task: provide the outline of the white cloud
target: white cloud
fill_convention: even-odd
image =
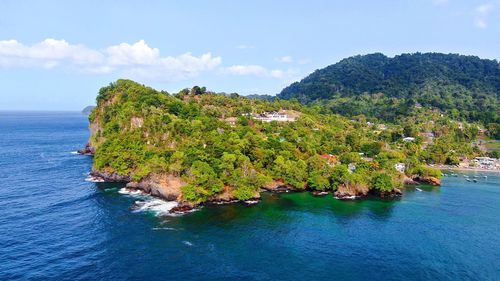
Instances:
[[[289,63],[293,62],[293,58],[290,56],[285,56],[275,59],[279,62],[284,63]]]
[[[159,59],[160,55],[159,49],[155,48],[151,48],[143,41],[145,40],[141,40],[131,45],[127,43],[122,43],[118,45],[109,47],[106,50],[108,63],[111,65],[144,65],[153,64]]]
[[[301,65],[304,65],[309,63],[310,61],[310,59],[301,59],[297,62]]]
[[[225,72],[230,74],[237,75],[241,75],[241,76],[245,75],[269,78],[273,78],[284,79],[288,78],[298,73],[298,69],[294,69],[282,70],[278,69],[270,70],[262,66],[258,65],[233,65],[225,69]]]
[[[241,44],[235,47],[238,49],[253,49],[256,47],[251,45],[249,45]]]
[[[492,4],[483,4],[481,5],[477,7],[476,6],[476,11],[481,14],[486,14],[490,13],[493,9],[494,8]]]
[[[26,67],[39,66],[52,68],[64,61],[70,62],[74,64],[93,64],[101,62],[103,58],[103,55],[97,51],[89,49],[81,45],[71,45],[64,40],[47,39],[38,43],[37,43],[32,46],[26,46],[15,40],[8,40],[0,41],[0,66],[16,67],[17,66]]]
[[[491,4],[484,4],[477,6],[475,9],[475,14],[474,23],[476,27],[484,29],[488,27],[488,18],[491,13],[494,9],[494,6]]]
[[[260,77],[287,81],[301,73],[298,69],[291,68],[287,69],[269,69],[263,66],[254,64],[244,65],[237,65],[221,68],[222,58],[208,53],[197,56],[190,53],[186,53],[175,56],[162,56],[158,48],[150,47],[143,39],[132,44],[124,43],[114,45],[101,49],[94,49],[78,44],[71,44],[63,40],[47,39],[32,45],[26,45],[15,40],[8,40],[0,41],[0,67],[9,68],[36,68],[49,70],[57,69],[81,72],[98,75],[114,73],[136,79],[142,79],[160,81],[177,81],[196,77],[201,73],[219,69],[223,73],[232,75]],[[284,56],[278,60],[285,63],[296,62],[291,56]],[[296,63],[305,63],[302,59]]]
[[[446,5],[451,1],[447,0],[434,0],[432,1],[434,5],[438,6],[442,6]]]
[[[474,21],[475,26],[483,29],[487,28],[488,26],[487,21],[486,23],[485,19],[480,18],[476,18]]]
[[[100,50],[91,49],[81,45],[70,44],[64,40],[48,39],[30,46],[25,45],[15,40],[8,40],[0,41],[0,67],[18,67],[51,69],[56,68],[66,68],[77,69],[81,71],[98,74],[115,72],[136,75],[143,78],[168,81],[185,79],[197,76],[200,72],[212,70],[222,63],[221,57],[215,57],[208,53],[198,56],[187,53],[176,56],[161,57],[159,49],[150,47],[142,40],[133,44],[123,43]]]
[[[268,74],[268,70],[265,68],[259,65],[234,65],[227,68],[227,72],[231,74],[240,75],[250,75],[261,76],[265,76]]]

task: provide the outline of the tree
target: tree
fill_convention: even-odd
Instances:
[[[209,197],[223,190],[223,184],[217,176],[214,171],[208,163],[200,161],[195,161],[189,170],[187,176],[187,181],[190,183],[182,189],[186,199],[192,201],[196,202],[200,202],[205,200]]]
[[[336,165],[333,169],[331,176],[331,181],[332,189],[335,190],[339,187],[339,185],[343,184],[349,175],[349,171],[347,165],[343,164],[339,165]]]
[[[366,156],[371,157],[378,155],[381,151],[382,147],[382,144],[379,142],[369,142],[371,143],[366,143],[362,145],[361,150]]]
[[[184,152],[180,151],[175,151],[172,155],[170,159],[170,163],[169,168],[170,172],[177,176],[179,176],[182,172],[184,169],[183,165],[185,161],[185,157]]]
[[[307,178],[307,167],[306,163],[302,160],[295,161],[286,159],[282,156],[278,156],[274,162],[274,166],[273,170],[276,177],[284,180],[288,184],[295,188],[299,189],[303,189],[305,187],[305,183]]]
[[[394,187],[394,184],[391,177],[387,174],[383,172],[377,172],[373,177],[371,183],[372,187],[380,192],[389,192],[393,191]]]
[[[310,172],[307,182],[309,188],[317,190],[322,190],[320,191],[326,190],[330,188],[330,185],[329,178],[325,176],[319,171]]]
[[[349,153],[344,153],[340,155],[339,159],[341,163],[345,164],[356,163],[361,161],[361,157],[360,157],[359,153],[355,152],[347,152]]]

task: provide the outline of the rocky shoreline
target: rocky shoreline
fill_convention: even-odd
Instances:
[[[93,170],[89,175],[101,182],[119,182],[126,183],[125,187],[128,191],[133,192],[139,191],[152,196],[168,201],[177,201],[179,204],[168,212],[173,213],[185,213],[204,205],[216,205],[240,203],[251,205],[258,203],[260,200],[260,192],[257,192],[253,198],[243,201],[237,199],[232,195],[230,187],[226,186],[223,192],[212,197],[205,202],[198,204],[193,203],[182,199],[181,188],[185,183],[178,177],[168,174],[151,175],[138,182],[134,182],[129,176],[123,176],[116,173],[110,173],[97,171]],[[402,196],[403,193],[401,189],[397,188],[390,192],[380,192],[371,190],[366,186],[350,186],[342,185],[332,194],[336,199],[343,200],[353,200],[363,198],[371,195],[383,198],[393,198]],[[282,181],[276,180],[261,189],[261,192],[283,193],[290,192],[311,192],[313,196],[326,196],[331,192],[303,189],[305,190],[297,190],[287,185]],[[404,182],[406,185],[427,184],[435,186],[440,185],[440,180],[433,177],[424,177],[415,176],[411,177],[406,177]]]
[[[123,176],[116,173],[111,173],[92,170],[89,175],[97,182],[118,182],[125,183],[127,191],[134,192],[140,192],[168,201],[175,201],[179,204],[168,212],[173,213],[183,213],[188,212],[203,205],[216,205],[240,203],[251,205],[258,203],[260,200],[260,192],[256,192],[253,198],[244,201],[236,199],[232,194],[231,187],[225,186],[224,191],[211,197],[205,202],[198,204],[193,203],[183,199],[181,189],[186,183],[179,177],[167,173],[150,175],[142,179],[138,182],[132,180],[131,176]],[[351,200],[363,198],[371,195],[383,198],[392,198],[402,196],[402,190],[395,188],[390,192],[381,192],[370,190],[368,186],[360,185],[347,185],[343,184],[332,194],[336,199],[343,200]],[[311,192],[313,196],[321,197],[330,194],[330,192],[305,189],[296,189],[286,184],[281,180],[275,180],[262,188],[261,192],[285,193],[288,192]],[[435,186],[440,186],[440,180],[434,177],[413,176],[404,178],[404,185],[429,184]],[[93,155],[95,152],[95,148],[87,144],[84,149],[79,150],[78,153],[84,155]]]
[[[414,175],[416,176],[409,177],[405,177],[403,183],[406,185],[410,185],[427,184],[435,186],[440,186],[441,184],[441,180],[435,177],[427,176],[420,176]]]

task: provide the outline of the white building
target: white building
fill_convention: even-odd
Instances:
[[[254,119],[259,120],[263,122],[270,122],[274,121],[283,122],[291,122],[295,121],[295,118],[290,116],[283,112],[264,112],[264,113],[256,115],[253,116]]]
[[[406,166],[405,165],[404,163],[396,163],[394,166],[397,171],[401,173],[404,173],[405,171]]]

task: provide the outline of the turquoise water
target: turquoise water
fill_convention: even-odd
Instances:
[[[134,201],[154,202],[150,198],[119,195],[120,185],[86,182],[87,174],[91,167],[91,157],[71,154],[86,142],[88,134],[86,117],[76,113],[4,113],[0,114],[0,235],[0,280],[303,280],[500,280],[500,174],[477,173],[478,183],[467,182],[463,175],[444,178],[442,187],[408,188],[401,199],[384,201],[372,198],[356,201],[339,201],[330,197],[316,198],[307,193],[264,194],[262,203],[250,208],[242,205],[209,206],[182,216],[160,216],[152,210],[136,211]]]

